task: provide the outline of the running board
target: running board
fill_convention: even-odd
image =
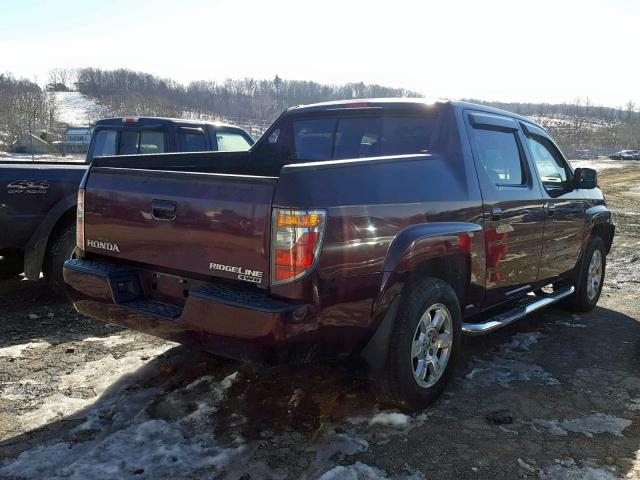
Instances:
[[[565,298],[572,294],[575,290],[574,286],[570,286],[554,292],[544,297],[541,297],[524,306],[517,307],[492,317],[483,323],[463,323],[462,328],[463,333],[469,335],[482,335],[493,331],[508,325],[520,319],[529,314]]]

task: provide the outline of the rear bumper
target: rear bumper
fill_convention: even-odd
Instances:
[[[282,361],[281,356],[308,350],[317,330],[317,316],[313,306],[287,302],[274,298],[265,293],[237,289],[232,287],[210,284],[189,291],[184,306],[180,306],[164,303],[148,298],[143,289],[138,270],[102,261],[75,259],[66,262],[64,266],[64,276],[68,292],[78,312],[106,322],[116,324],[182,343],[195,344],[204,349],[223,356],[245,360],[272,361]]]

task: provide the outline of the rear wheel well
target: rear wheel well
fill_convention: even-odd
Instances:
[[[53,240],[57,238],[61,233],[65,229],[71,224],[76,221],[76,208],[72,208],[67,211],[59,218],[54,226],[51,230],[47,240],[47,246],[45,250],[45,254],[46,256],[51,246]]]
[[[458,254],[430,259],[420,264],[408,274],[408,285],[416,284],[422,278],[429,277],[439,279],[450,285],[453,289],[458,299],[460,305],[465,305],[465,299],[470,279],[469,275],[470,271],[469,259],[467,255]]]

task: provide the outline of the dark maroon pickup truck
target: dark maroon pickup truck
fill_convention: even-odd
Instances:
[[[96,158],[82,181],[78,206],[78,245],[81,257],[65,262],[64,277],[78,312],[195,346],[223,356],[264,361],[303,361],[312,358],[360,355],[366,359],[386,398],[420,406],[435,398],[445,386],[461,348],[461,334],[485,334],[557,301],[583,312],[597,305],[615,228],[592,169],[572,169],[546,131],[525,117],[469,103],[392,99],[336,102],[289,108],[248,152],[217,152]]]

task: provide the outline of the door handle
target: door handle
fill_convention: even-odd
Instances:
[[[493,207],[491,211],[491,221],[492,221],[496,222],[501,220],[502,214],[503,213],[501,208],[497,207]]]
[[[173,202],[161,200],[153,200],[152,203],[152,215],[154,219],[161,221],[171,221],[175,220],[176,216],[176,204]]]
[[[548,216],[553,216],[555,212],[555,209],[556,207],[554,203],[549,203],[548,202],[547,207]]]

